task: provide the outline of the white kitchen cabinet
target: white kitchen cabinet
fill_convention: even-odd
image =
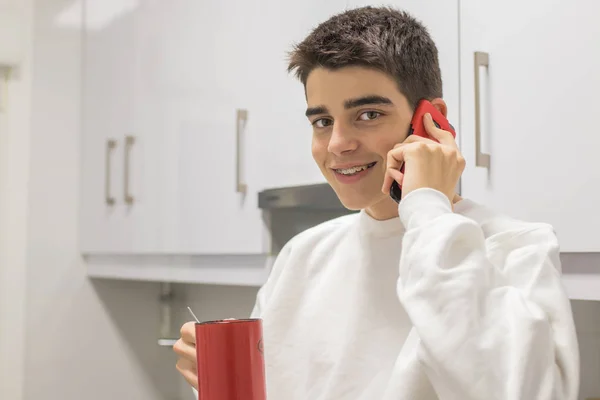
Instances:
[[[315,0],[301,3],[266,0],[255,2],[237,0],[228,2],[184,0],[170,2],[146,0],[105,24],[88,24],[84,44],[82,243],[82,253],[101,255],[119,254],[174,255],[264,254],[270,247],[257,201],[257,193],[266,188],[324,181],[312,158],[310,150],[311,128],[303,114],[306,107],[302,85],[286,71],[286,51],[331,14],[345,9],[347,0],[336,0],[323,6]],[[89,0],[86,4],[87,22],[93,13],[99,2]]]
[[[563,252],[599,252],[600,244],[597,233],[600,226],[600,214],[597,209],[597,200],[600,196],[600,169],[597,164],[600,141],[595,114],[600,104],[597,94],[600,90],[600,46],[597,41],[600,36],[600,2],[593,0],[539,0],[521,1],[461,0],[461,122],[462,150],[467,160],[467,167],[462,180],[462,194],[518,218],[551,223],[557,231]],[[489,167],[476,166],[476,133],[480,135],[480,153],[489,155]],[[487,66],[478,67],[479,79],[475,75],[475,52],[482,52],[489,62]],[[476,86],[479,94],[480,130],[475,130],[476,112]]]
[[[347,7],[347,0],[332,0],[324,2],[319,0],[291,1],[269,0],[258,0],[248,8],[250,23],[246,40],[247,60],[247,77],[245,81],[249,95],[248,101],[250,114],[247,129],[247,152],[252,159],[247,161],[252,168],[249,178],[251,186],[266,188],[292,186],[326,182],[311,155],[312,128],[304,113],[307,106],[303,84],[292,74],[287,72],[288,62],[288,53],[293,49],[293,45],[302,41],[313,29],[333,15],[344,11]]]
[[[144,92],[135,104],[142,104],[135,119],[146,125],[140,131],[150,132],[146,145],[144,186],[153,188],[151,204],[158,220],[158,251],[169,254],[252,254],[269,252],[270,244],[257,202],[258,192],[266,188],[324,181],[310,154],[311,128],[303,113],[306,107],[302,85],[286,72],[286,52],[324,18],[345,8],[346,0],[331,1],[325,8],[316,0],[299,3],[268,0],[227,2],[183,0],[171,3],[153,2],[141,12],[144,27],[140,29],[140,35],[153,35],[142,55],[145,60],[137,64],[148,70],[147,65],[155,65],[139,83],[138,93]],[[313,10],[318,6],[322,10],[316,15]],[[152,88],[145,82],[153,82]]]
[[[148,251],[170,254],[232,254],[263,253],[267,249],[262,230],[261,214],[256,204],[257,188],[246,185],[244,171],[245,142],[236,140],[238,132],[244,140],[244,127],[236,122],[238,111],[247,108],[241,71],[247,61],[239,50],[238,40],[244,36],[244,1],[217,2],[213,1],[178,0],[173,2],[146,1],[140,9],[137,30],[138,44],[137,48],[138,64],[136,91],[136,129],[146,136],[142,162],[144,173],[142,181],[154,222],[153,231],[156,236],[156,244]]]
[[[82,252],[90,254],[241,254],[265,252],[260,211],[256,205],[257,188],[242,189],[244,181],[236,182],[236,166],[243,161],[243,143],[236,142],[236,115],[245,105],[240,70],[245,62],[236,42],[244,33],[239,23],[245,16],[238,7],[243,1],[228,2],[181,0],[170,2],[147,0],[128,12],[86,34],[84,55],[84,131]],[[99,2],[88,1],[86,12],[91,14]],[[115,149],[107,147],[115,142]]]
[[[25,43],[24,39],[26,32],[24,31],[25,21],[25,11],[23,5],[18,1],[10,0],[12,1],[0,1],[0,69],[13,68],[18,66],[23,61],[25,50]],[[0,93],[0,112],[2,109],[2,96],[6,93]],[[2,85],[0,85],[0,90],[2,89]]]
[[[132,190],[125,176],[126,171],[132,172],[129,156],[132,149],[126,142],[126,137],[134,134],[134,95],[135,13],[128,13],[107,25],[93,23],[102,12],[101,3],[89,0],[86,5],[83,57],[82,134],[81,247],[82,253],[127,252],[136,247],[136,237],[131,220],[136,218],[140,208],[128,203],[125,198],[126,192]]]
[[[600,14],[600,3],[593,0],[579,0],[572,2],[564,0],[519,2],[512,0],[508,3],[488,0],[434,1],[378,1],[349,0],[348,6],[387,5],[408,11],[427,26],[438,48],[444,87],[444,97],[449,107],[449,120],[456,127],[458,142],[468,164],[460,182],[462,195],[518,218],[551,223],[556,229],[564,252],[595,252],[600,250],[600,240],[596,239],[595,231],[600,227],[600,213],[596,212],[596,200],[600,195],[600,169],[595,167],[596,149],[600,144],[600,135],[593,134],[595,125],[592,111],[600,102],[594,94],[600,87],[600,50],[596,38],[600,37],[600,26],[596,22],[596,16]],[[489,65],[475,68],[475,53],[482,64],[488,59]],[[479,137],[479,164],[476,155],[476,131]],[[475,71],[479,74],[476,92]],[[481,127],[476,130],[476,115]]]

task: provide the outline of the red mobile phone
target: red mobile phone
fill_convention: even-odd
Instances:
[[[437,141],[429,136],[425,128],[423,121],[424,116],[426,113],[430,113],[435,125],[439,128],[451,132],[454,138],[457,135],[454,128],[440,111],[428,101],[422,98],[418,103],[412,118],[409,130],[407,137],[411,135],[415,135],[431,139]],[[390,189],[390,196],[398,203],[400,202],[402,193],[400,185],[394,180]],[[404,164],[400,170],[404,174]]]

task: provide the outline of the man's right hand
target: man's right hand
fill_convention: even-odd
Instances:
[[[195,321],[184,323],[181,329],[181,338],[174,344],[173,349],[179,356],[177,361],[176,368],[191,386],[198,390],[197,367],[197,359],[195,343],[196,343],[195,332]]]

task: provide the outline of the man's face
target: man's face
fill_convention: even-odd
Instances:
[[[405,96],[400,93],[394,80],[382,72],[360,67],[348,67],[334,71],[318,67],[309,74],[306,86],[308,110],[306,114],[313,127],[312,154],[323,174],[345,207],[354,210],[365,209],[376,219],[386,219],[397,215],[397,205],[389,196],[381,192],[386,166],[387,152],[406,138],[413,112]]]

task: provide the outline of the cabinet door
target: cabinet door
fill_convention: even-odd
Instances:
[[[154,226],[148,230],[156,235],[150,239],[160,244],[155,251],[179,254],[237,254],[266,252],[270,248],[257,199],[258,192],[269,187],[325,182],[311,155],[311,128],[304,115],[306,105],[302,85],[286,71],[286,54],[294,43],[303,39],[312,28],[332,14],[345,9],[346,0],[337,0],[324,6],[317,2],[282,2],[271,0],[252,2],[237,0],[230,2],[179,0],[169,3],[147,0],[141,8],[138,32],[138,71],[136,75],[135,125],[144,138],[142,183],[146,209],[152,210]]]
[[[147,229],[146,243],[154,243],[154,252],[172,254],[229,254],[262,253],[268,248],[263,236],[263,224],[257,204],[257,189],[246,181],[247,153],[243,120],[238,122],[248,104],[244,102],[242,72],[253,60],[243,58],[244,22],[248,16],[243,14],[245,0],[217,1],[178,0],[168,2],[147,0],[140,7],[140,21],[137,28],[138,37],[135,112],[136,129],[144,139],[141,162],[143,169],[139,178],[143,187],[145,213],[151,216],[150,220],[139,224],[137,230]]]
[[[367,5],[379,5],[375,2],[359,0],[341,0],[326,2],[309,1],[299,2],[282,2],[271,0],[262,0],[260,8],[254,7],[253,27],[249,30],[254,36],[246,48],[252,50],[247,59],[261,61],[249,64],[251,73],[247,80],[250,88],[246,91],[252,94],[247,136],[251,137],[249,153],[253,159],[249,176],[257,186],[266,188],[326,182],[312,158],[310,149],[312,130],[304,115],[306,104],[303,85],[287,72],[287,53],[292,49],[292,45],[302,40],[311,30],[331,16],[347,9]],[[428,26],[440,52],[440,60],[444,81],[444,98],[448,104],[449,118],[458,131],[459,127],[458,1],[435,1],[435,10],[428,1],[402,1],[401,8],[412,13]],[[315,8],[319,9],[319,13],[314,12]]]
[[[463,179],[463,195],[484,203],[518,218],[551,223],[557,231],[563,252],[591,252],[600,250],[600,241],[596,235],[600,222],[600,214],[597,210],[597,199],[600,195],[600,169],[596,166],[600,144],[594,112],[600,105],[597,94],[600,90],[600,47],[598,43],[600,27],[596,19],[600,13],[600,2],[593,0],[541,0],[521,1],[461,0],[461,63],[463,151],[468,163]],[[489,155],[489,167],[476,165],[476,133],[480,138],[480,152]],[[489,62],[487,66],[475,67],[475,52],[485,52]],[[480,131],[476,130],[476,116],[480,116]]]
[[[97,1],[85,1],[85,8],[83,57],[82,136],[81,247],[82,253],[121,253],[130,251],[132,225],[127,217],[131,210],[124,198],[124,189],[125,137],[133,128],[133,67],[135,14],[128,12],[109,22],[101,18],[104,10]]]
[[[407,12],[423,23],[428,30],[438,50],[438,54],[443,83],[443,96],[448,108],[448,119],[457,131],[457,140],[460,145],[461,137],[459,83],[459,49],[458,0],[407,0],[391,2],[385,2],[362,0],[349,0],[348,4],[352,8],[364,6],[387,6]]]
[[[311,154],[312,128],[305,115],[306,101],[303,85],[292,73],[288,73],[288,53],[293,49],[293,45],[300,42],[317,26],[333,15],[346,10],[346,0],[321,1],[317,0],[294,1],[261,0],[246,3],[245,22],[248,34],[245,38],[244,53],[243,85],[249,112],[249,117],[246,134],[248,158],[248,178],[252,186],[262,188],[282,187],[326,182]]]

